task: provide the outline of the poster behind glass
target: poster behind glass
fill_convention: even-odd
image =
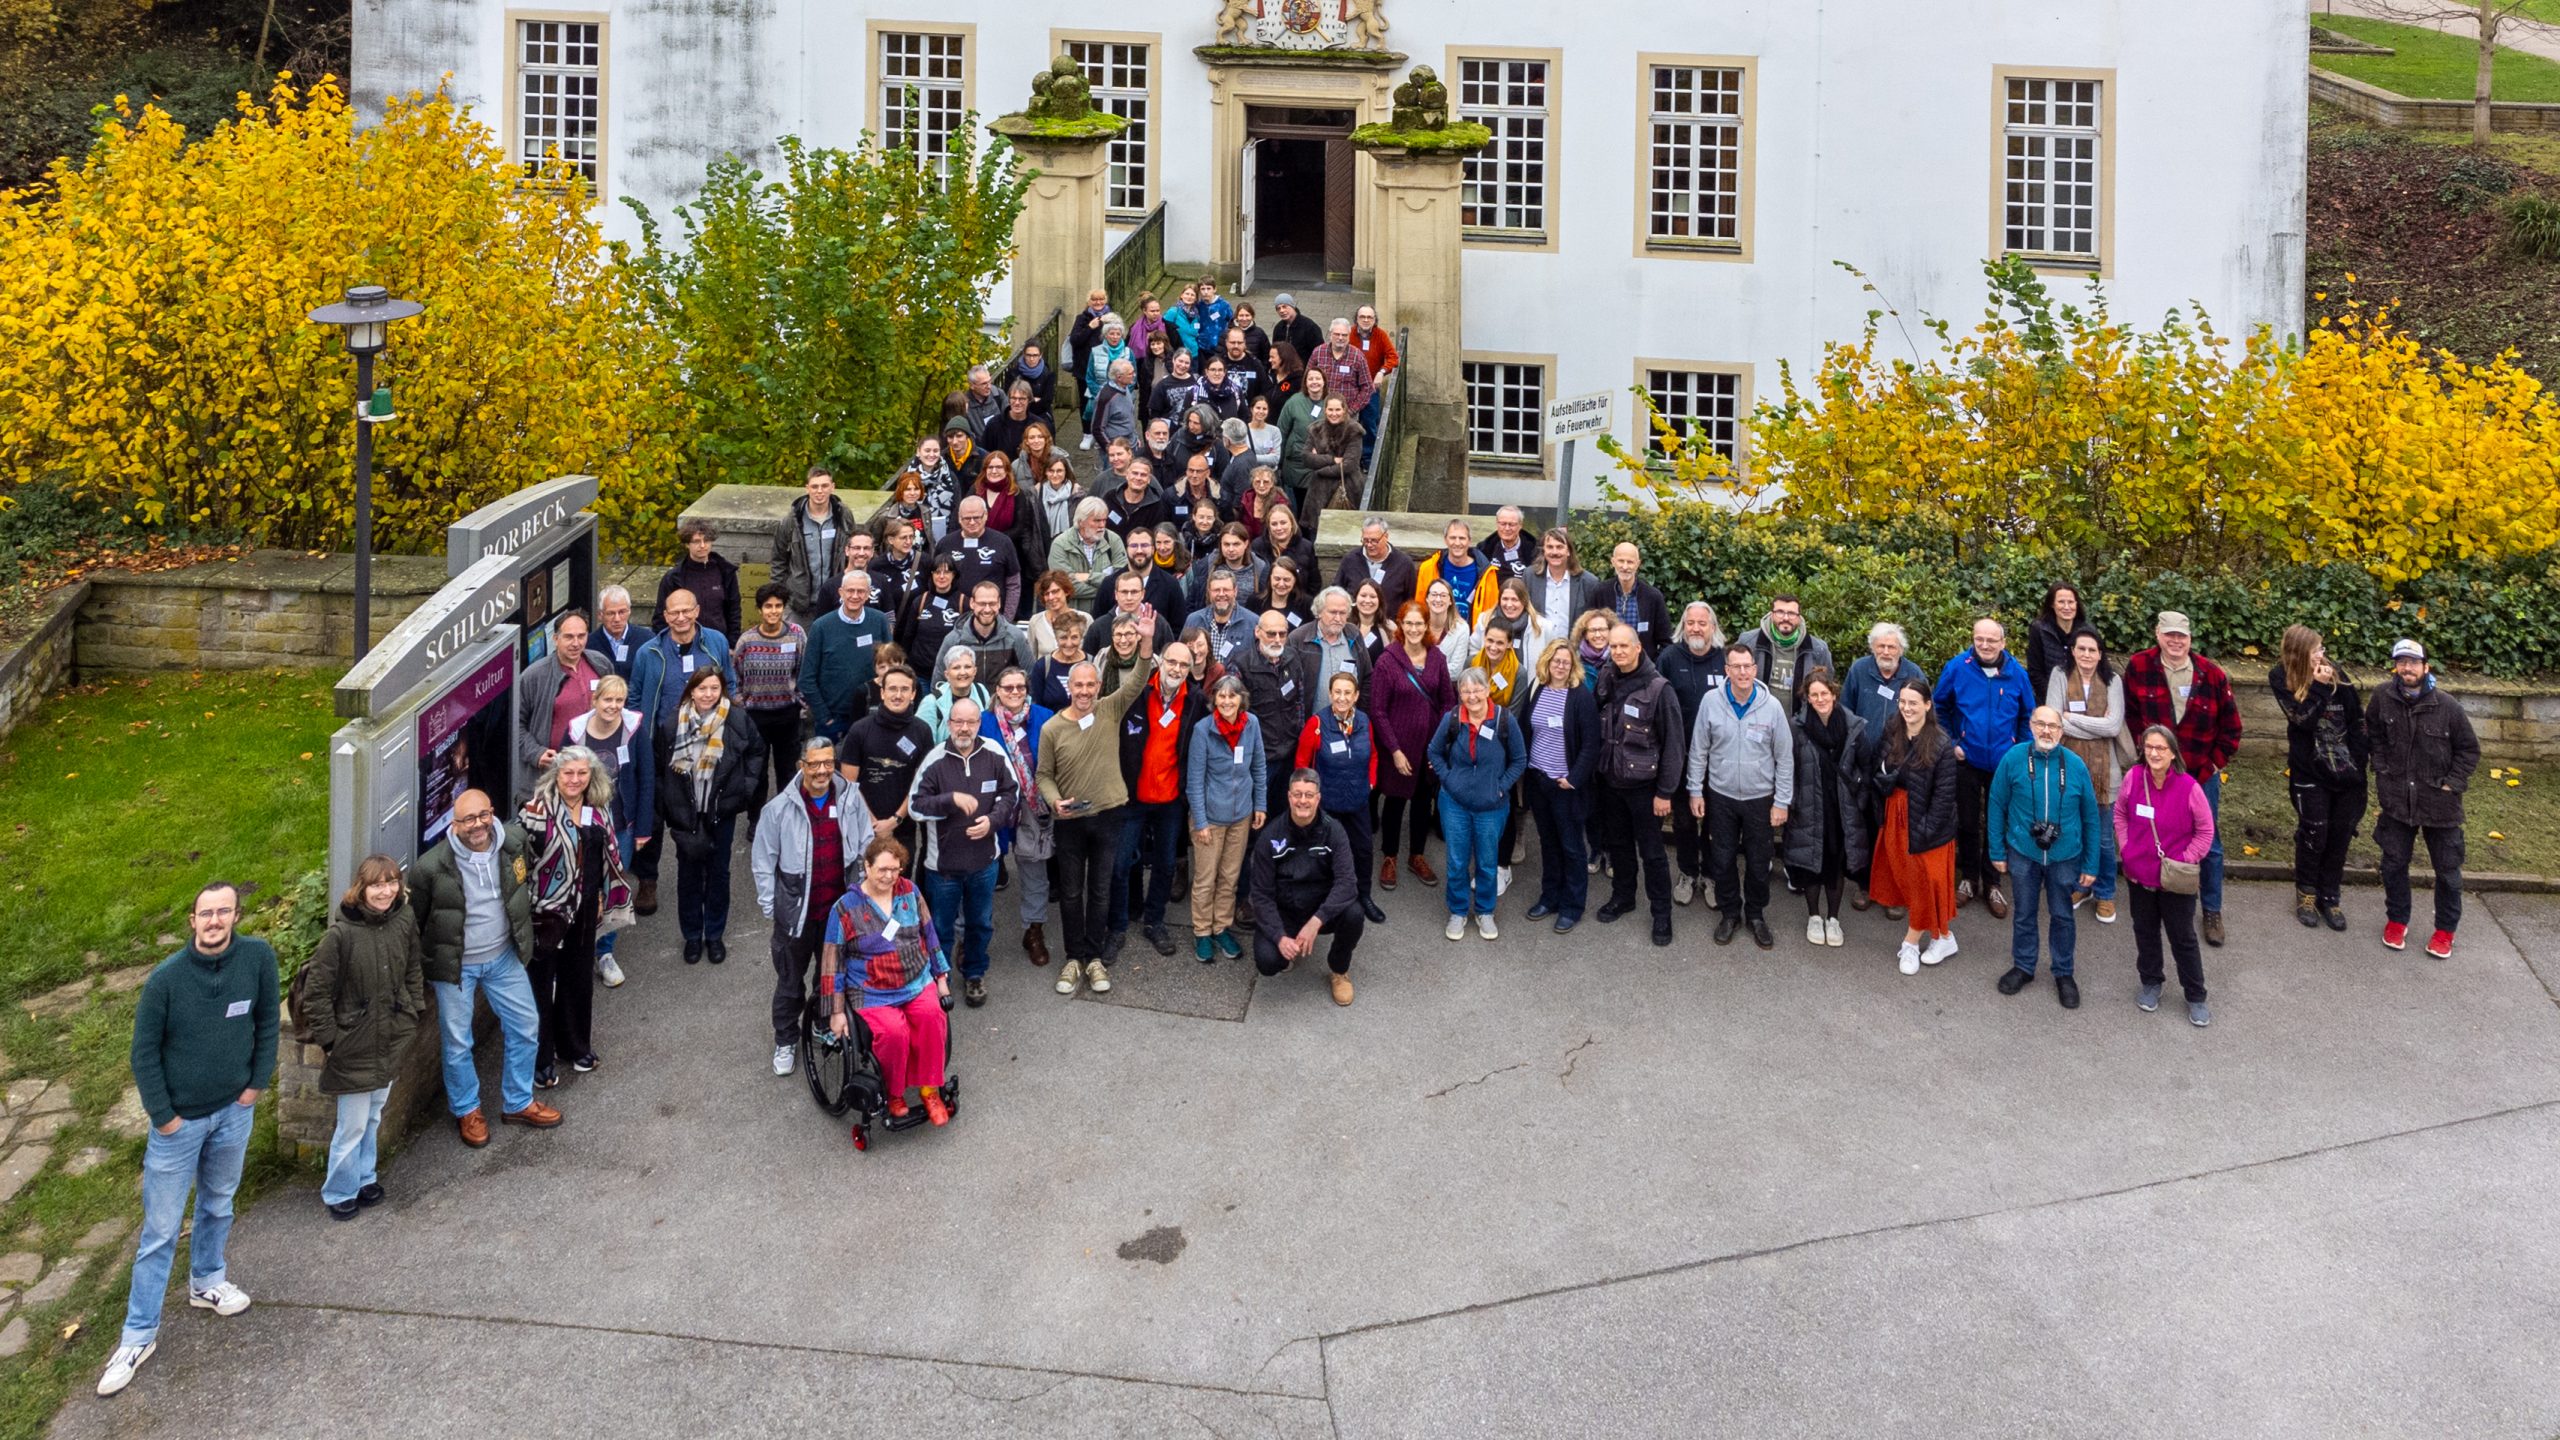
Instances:
[[[469,673],[447,693],[419,712],[417,759],[419,770],[419,853],[441,840],[448,826],[454,797],[467,788],[488,792],[502,817],[511,813],[519,797],[510,796],[511,751],[510,734],[511,657],[502,650]]]

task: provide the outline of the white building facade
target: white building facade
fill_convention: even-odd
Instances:
[[[954,125],[1021,108],[1032,76],[1061,52],[1083,61],[1099,102],[1131,118],[1104,185],[1115,225],[1164,207],[1166,255],[1235,275],[1250,257],[1263,267],[1256,295],[1321,271],[1366,288],[1378,215],[1370,162],[1344,139],[1352,125],[1386,118],[1392,88],[1415,63],[1438,71],[1457,114],[1493,127],[1496,146],[1469,166],[1463,270],[1471,503],[1550,501],[1555,457],[1532,419],[1547,398],[1640,385],[1749,465],[1748,411],[1788,360],[1802,375],[1826,341],[1852,337],[1879,303],[1970,324],[1983,308],[1982,262],[2005,252],[2027,255],[2068,293],[2098,275],[2117,317],[2149,325],[2171,307],[2201,307],[2225,333],[2301,328],[2307,87],[2299,0],[1670,0],[1503,6],[1478,0],[1129,0],[1050,10],[1002,0],[591,0],[591,8],[536,8],[503,0],[357,0],[353,81],[360,100],[434,85],[441,74],[520,155],[557,149],[584,167],[609,203],[630,195],[661,211],[689,196],[713,154],[769,155],[779,134],[848,147],[866,130],[935,140]],[[1243,32],[1306,52],[1286,59],[1228,47]],[[1617,431],[1634,441],[1640,420],[1621,397]],[[1329,303],[1311,289],[1304,307],[1322,322]],[[614,202],[608,230],[634,229]]]

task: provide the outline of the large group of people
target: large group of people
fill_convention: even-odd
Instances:
[[[2147,645],[2118,655],[2072,584],[2051,587],[2019,648],[1992,615],[1933,676],[1892,621],[1875,622],[1844,667],[1795,594],[1771,594],[1739,637],[1701,597],[1673,607],[1627,542],[1587,570],[1569,529],[1529,530],[1519,509],[1447,523],[1439,549],[1409,556],[1375,516],[1328,577],[1311,543],[1317,513],[1358,495],[1380,376],[1397,358],[1367,309],[1322,333],[1283,295],[1270,333],[1204,281],[1126,324],[1097,296],[1071,329],[1065,371],[1082,379],[1091,459],[1052,443],[1058,366],[1031,345],[1000,376],[977,370],[870,517],[854,517],[822,467],[762,544],[773,577],[750,596],[712,529],[689,524],[646,627],[619,586],[550,622],[549,646],[516,683],[511,810],[480,788],[454,797],[446,835],[404,872],[388,855],[363,860],[292,997],[299,1038],[323,1048],[339,1120],[321,1200],[342,1220],[383,1200],[374,1151],[389,1087],[434,995],[446,1098],[463,1144],[491,1143],[473,1051],[473,1003],[485,997],[500,1029],[499,1122],[543,1131],[563,1121],[544,1094],[603,1064],[594,991],[626,984],[617,935],[657,911],[670,847],[683,963],[724,965],[740,828],[771,966],[772,1071],[790,1075],[806,1026],[865,1027],[891,1115],[944,1123],[945,1000],[987,1005],[1001,939],[1063,995],[1109,992],[1132,933],[1159,955],[1239,963],[1274,978],[1321,953],[1331,1000],[1352,1005],[1354,954],[1400,883],[1439,884],[1447,941],[1497,940],[1523,834],[1539,852],[1522,918],[1564,932],[1646,911],[1652,944],[1673,945],[1677,911],[1705,900],[1715,943],[1775,947],[1777,886],[1802,897],[1808,946],[1844,947],[1843,909],[1884,911],[1902,976],[1946,962],[1967,905],[2011,930],[1997,990],[2015,996],[2046,970],[2062,1007],[2079,1006],[2076,916],[2132,921],[2137,1006],[2156,1010],[2173,960],[2191,1024],[2210,1023],[2203,950],[2225,943],[2221,787],[2244,727],[2229,675],[2199,650],[2187,615],[2159,612]],[[132,1061],[152,1131],[129,1317],[99,1392],[121,1390],[152,1351],[173,1245],[195,1194],[190,1303],[231,1315],[250,1303],[223,1273],[223,1241],[252,1107],[275,1070],[278,969],[266,942],[237,936],[238,891],[212,884],[194,902],[191,941],[144,985]],[[2342,932],[2345,851],[2375,803],[2388,948],[2409,943],[2413,846],[2423,838],[2435,873],[2428,954],[2449,958],[2462,914],[2463,794],[2480,753],[2468,718],[2405,638],[2369,694],[2296,625],[2268,681],[2286,723],[2299,922]]]

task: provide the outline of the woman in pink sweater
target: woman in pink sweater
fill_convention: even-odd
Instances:
[[[2124,779],[2113,807],[2113,825],[2130,898],[2140,984],[2138,1003],[2145,1012],[2157,1010],[2164,981],[2160,936],[2165,927],[2193,1026],[2205,1027],[2210,1019],[2196,927],[2197,895],[2162,889],[2163,861],[2200,862],[2213,846],[2215,831],[2212,810],[2199,784],[2181,768],[2176,737],[2167,727],[2154,725],[2141,735],[2142,766]]]

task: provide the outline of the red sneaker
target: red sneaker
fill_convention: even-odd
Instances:
[[[2382,942],[2387,949],[2396,950],[2404,950],[2409,926],[2402,922],[2387,922],[2383,930]]]
[[[2440,929],[2434,931],[2426,947],[2427,953],[2434,958],[2440,960],[2449,958],[2453,944],[2453,933]]]
[[[929,1122],[935,1126],[942,1126],[947,1124],[951,1118],[948,1106],[938,1093],[928,1093],[922,1098]]]
[[[902,1094],[889,1097],[887,1101],[886,1113],[893,1118],[905,1118],[910,1112],[911,1108]]]

